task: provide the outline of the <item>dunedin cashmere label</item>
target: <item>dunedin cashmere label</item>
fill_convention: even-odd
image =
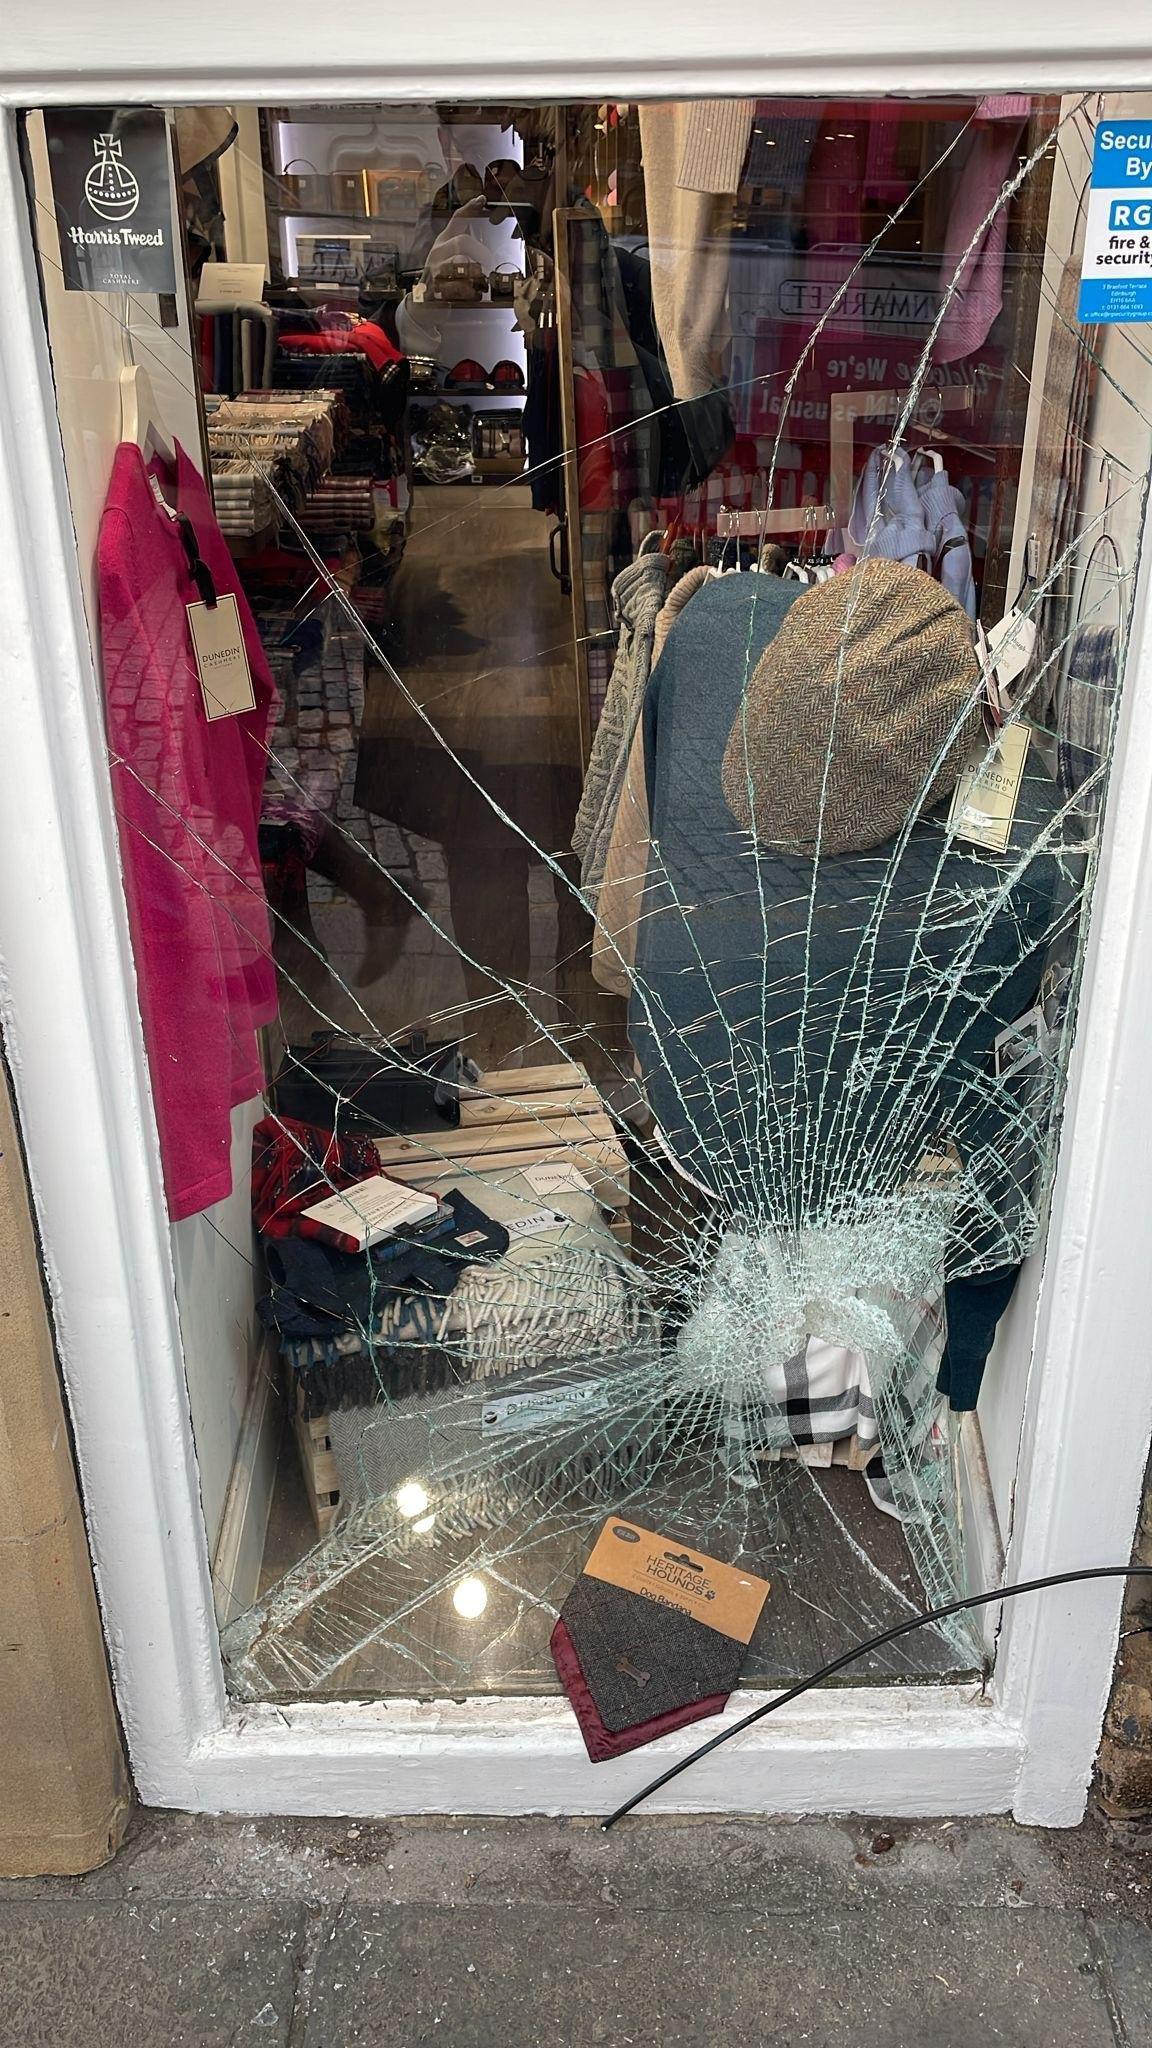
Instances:
[[[239,613],[234,595],[223,594],[212,607],[201,601],[187,607],[188,620],[201,687],[206,717],[210,720],[250,712],[257,706]]]

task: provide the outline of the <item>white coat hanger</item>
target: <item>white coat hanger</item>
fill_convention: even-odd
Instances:
[[[727,566],[727,554],[732,535],[727,536],[724,540],[719,562],[712,568],[712,575],[717,578],[742,572],[743,566],[740,537],[738,531],[735,537],[735,560],[731,568]],[[721,533],[729,507],[722,503],[717,522],[718,535]]]
[[[809,506],[804,509],[804,524],[795,559],[787,564],[784,571],[784,577],[791,577],[809,587],[820,579],[810,559],[817,532],[818,508]]]
[[[744,563],[739,530],[735,537],[735,558],[730,571],[727,566],[727,540],[721,558],[720,574],[743,573]],[[758,567],[764,543],[762,524],[757,539],[757,552],[756,559]],[[729,507],[725,505],[721,507],[721,513],[727,513]],[[722,522],[718,517],[718,532]]]
[[[121,420],[121,440],[135,444],[145,454],[158,453],[171,460],[171,451],[162,440],[157,424],[157,408],[154,393],[146,371],[137,364],[123,367],[120,374]]]
[[[162,430],[160,412],[151,382],[145,369],[135,361],[132,351],[132,340],[126,310],[124,329],[129,360],[120,373],[121,441],[134,443],[147,458],[155,453],[168,463],[174,462],[174,453]]]

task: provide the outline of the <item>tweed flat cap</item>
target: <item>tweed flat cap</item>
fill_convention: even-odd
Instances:
[[[812,588],[792,604],[752,675],[744,702],[731,727],[722,766],[722,793],[732,816],[762,844],[834,855],[869,850],[894,836],[907,820],[948,796],[981,729],[981,673],[966,612],[933,577],[904,564],[876,558]]]

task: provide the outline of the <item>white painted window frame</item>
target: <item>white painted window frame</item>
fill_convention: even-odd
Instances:
[[[0,1004],[34,1189],[118,1698],[141,1797],[185,1809],[313,1813],[604,1811],[698,1739],[695,1730],[593,1771],[562,1699],[235,1707],[226,1698],[217,1640],[160,1177],[95,687],[15,133],[15,107],[68,102],[636,97],[696,93],[835,94],[1152,88],[1146,0],[1090,12],[1080,0],[984,0],[934,20],[925,52],[922,0],[877,0],[873,8],[772,17],[770,57],[762,7],[739,0],[708,9],[672,0],[540,10],[537,0],[504,0],[498,27],[457,0],[390,13],[374,51],[363,9],[329,10],[321,39],[304,0],[207,0],[180,12],[119,0],[114,34],[78,0],[8,0],[0,65],[0,671],[5,773],[0,812]],[[1013,1578],[1127,1559],[1152,1427],[1152,1377],[1146,1331],[1149,1261],[1146,1165],[1152,1158],[1152,621],[1146,544],[1024,1426],[1009,1567]],[[1012,1811],[1024,1821],[1072,1825],[1082,1813],[1115,1653],[1121,1589],[1099,1584],[1008,1604],[991,1696],[963,1687],[861,1688],[811,1695],[679,1781],[667,1803],[681,1810],[860,1811],[917,1814]]]

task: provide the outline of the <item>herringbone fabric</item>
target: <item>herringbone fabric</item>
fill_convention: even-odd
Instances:
[[[873,559],[806,592],[792,605],[759,662],[731,727],[722,768],[723,797],[735,820],[761,844],[833,856],[869,850],[893,838],[908,821],[950,793],[980,728],[981,677],[966,613],[935,579],[904,563]]]

